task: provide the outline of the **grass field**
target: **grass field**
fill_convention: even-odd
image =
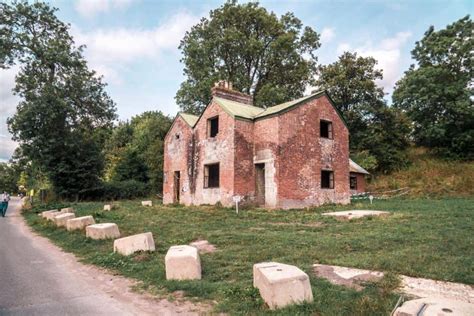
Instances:
[[[35,230],[48,237],[67,251],[75,253],[82,261],[111,269],[126,276],[143,281],[142,287],[152,292],[167,295],[177,290],[184,291],[189,298],[216,302],[215,311],[233,314],[257,314],[268,313],[292,315],[300,314],[341,315],[388,315],[399,297],[390,292],[391,282],[384,280],[379,284],[372,284],[363,291],[359,292],[330,284],[326,281],[315,277],[311,268],[313,263],[320,263],[379,270],[419,277],[474,284],[474,198],[452,198],[435,200],[397,200],[377,201],[372,205],[360,203],[349,206],[327,206],[306,210],[274,211],[260,210],[243,210],[237,215],[233,210],[209,206],[201,207],[166,206],[157,204],[150,208],[141,207],[139,201],[120,201],[117,208],[110,212],[102,212],[102,203],[80,203],[74,206],[78,216],[92,214],[98,222],[117,222],[123,236],[150,231],[153,233],[157,249],[155,253],[135,255],[127,258],[112,253],[112,241],[95,241],[86,239],[83,232],[70,233],[40,219],[35,213],[52,206],[40,206],[24,213],[28,222]],[[252,286],[252,264],[269,260],[298,266],[310,275],[315,302],[272,312],[267,309]],[[201,255],[203,270],[203,280],[179,282],[165,280],[164,257],[169,247],[178,244],[186,244],[198,239],[207,239],[219,249],[215,253]],[[369,218],[342,222],[321,216],[322,211],[356,209],[392,210],[392,215],[385,218]]]

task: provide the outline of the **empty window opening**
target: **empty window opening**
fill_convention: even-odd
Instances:
[[[178,139],[180,139],[180,135],[179,134],[175,134],[175,138]]]
[[[332,171],[326,170],[322,170],[321,173],[321,188],[328,189],[333,189],[334,187],[334,172]]]
[[[210,137],[214,137],[218,134],[219,128],[219,123],[218,116],[210,119],[208,119],[208,136]]]
[[[357,176],[355,176],[351,175],[350,178],[350,189],[353,190],[357,190]]]
[[[216,164],[205,165],[204,167],[204,188],[218,188],[219,186],[219,164],[218,163]]]
[[[321,120],[320,123],[320,136],[324,138],[327,138],[332,139],[333,137],[333,133],[332,122]]]

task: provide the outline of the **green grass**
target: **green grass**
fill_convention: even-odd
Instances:
[[[165,206],[157,204],[150,208],[141,207],[139,201],[118,201],[118,208],[110,212],[101,211],[103,203],[80,203],[74,206],[78,216],[92,214],[98,222],[117,222],[123,236],[150,231],[154,234],[157,252],[124,257],[112,253],[112,241],[95,241],[86,239],[83,232],[70,233],[40,219],[35,213],[49,206],[37,207],[25,214],[28,224],[66,250],[74,253],[85,262],[111,269],[123,275],[143,281],[142,287],[152,292],[164,295],[179,290],[192,299],[217,302],[214,311],[235,314],[259,314],[266,313],[292,315],[318,314],[323,315],[388,315],[399,297],[390,292],[390,280],[368,286],[364,291],[360,292],[333,285],[322,279],[316,278],[312,272],[312,264],[320,263],[378,270],[419,277],[474,284],[473,230],[474,198],[453,198],[436,200],[421,199],[415,200],[393,200],[377,201],[372,205],[360,203],[349,206],[327,206],[306,210],[272,211],[259,209],[243,210],[237,215],[233,210],[208,206],[200,207]],[[252,264],[270,260],[298,266],[310,275],[314,298],[314,302],[272,312],[267,309],[252,286]],[[200,281],[173,282],[165,280],[164,256],[171,245],[186,244],[197,239],[207,239],[219,249],[214,253],[201,255],[204,278]],[[356,208],[393,211],[391,216],[384,218],[369,218],[342,222],[321,216],[321,212]]]
[[[410,164],[407,168],[385,175],[377,175],[368,185],[368,191],[377,192],[409,187],[410,188],[409,197],[472,197],[474,194],[474,161],[466,161],[444,160],[429,152],[424,148],[417,148],[411,148],[408,152],[408,160]]]

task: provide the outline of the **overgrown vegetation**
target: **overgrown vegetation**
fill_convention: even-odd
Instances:
[[[425,197],[474,196],[474,162],[443,159],[438,157],[424,148],[412,148],[408,153],[408,159],[411,163],[409,167],[392,173],[388,175],[377,175],[369,184],[368,191],[384,191],[403,188],[410,188],[408,195],[412,197]]]
[[[426,31],[423,38],[417,42],[412,52],[412,58],[417,61],[417,66],[413,65],[406,71],[404,77],[397,82],[393,95],[394,105],[407,113],[414,123],[413,135],[417,144],[435,149],[437,153],[448,157],[470,159],[474,159],[474,114],[473,99],[474,87],[473,83],[474,71],[472,48],[474,44],[474,23],[468,15],[438,31],[432,26]]]
[[[86,239],[83,232],[70,233],[63,229],[59,229],[39,218],[35,213],[52,207],[40,206],[24,214],[28,222],[35,230],[48,237],[66,250],[74,253],[85,262],[95,264],[142,281],[142,287],[163,295],[175,291],[184,291],[186,296],[200,299],[217,301],[216,310],[232,314],[256,314],[307,315],[311,314],[332,315],[388,315],[399,297],[392,292],[397,282],[392,274],[398,274],[474,284],[473,274],[474,260],[471,253],[474,207],[474,198],[437,200],[397,200],[377,201],[372,205],[364,203],[348,206],[327,206],[308,210],[272,211],[259,209],[243,210],[237,215],[234,210],[209,206],[198,207],[164,206],[155,201],[156,206],[147,208],[141,207],[139,201],[121,201],[116,203],[117,208],[110,212],[103,212],[101,203],[81,203],[73,205],[79,215],[93,215],[97,222],[117,222],[123,236],[150,231],[154,236],[157,249],[155,253],[142,253],[127,258],[112,253],[112,241],[95,241]],[[252,264],[270,260],[295,265],[303,269],[310,276],[315,300],[313,304],[305,304],[273,312],[267,309],[252,286]],[[217,252],[202,255],[203,277],[201,281],[165,281],[164,257],[169,247],[178,244],[187,244],[198,239],[206,239],[217,247]],[[378,270],[390,272],[386,280],[369,286],[360,292],[333,285],[314,276],[311,268],[313,263],[319,263]],[[385,210],[394,212],[390,217],[342,221],[321,216],[321,212],[353,208]]]

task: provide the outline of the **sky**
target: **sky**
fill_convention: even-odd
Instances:
[[[56,14],[63,21],[71,25],[71,32],[77,44],[87,46],[84,53],[90,67],[103,77],[107,85],[107,91],[116,103],[120,120],[126,120],[145,111],[158,110],[173,117],[179,109],[174,100],[175,94],[184,78],[180,52],[178,46],[185,33],[203,17],[209,17],[209,11],[222,5],[225,1],[173,0],[50,0],[50,4],[60,10]],[[410,52],[414,47],[415,42],[421,39],[425,31],[432,25],[439,30],[468,14],[472,16],[474,2],[469,0],[350,0],[327,0],[321,1],[299,0],[261,0],[260,5],[280,16],[287,12],[293,12],[302,22],[304,26],[310,26],[321,35],[321,46],[316,53],[320,64],[331,64],[345,51],[355,52],[363,56],[372,56],[378,60],[378,67],[383,70],[384,79],[377,83],[383,88],[389,103],[394,84],[413,62]],[[12,141],[5,121],[14,114],[19,99],[11,93],[18,65],[6,70],[0,70],[0,161],[8,160],[17,144]]]

